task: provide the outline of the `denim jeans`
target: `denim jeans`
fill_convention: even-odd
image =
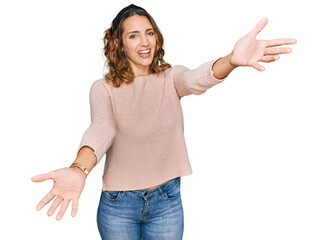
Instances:
[[[180,190],[180,177],[177,177],[154,189],[142,190],[120,191],[102,191],[97,214],[97,223],[99,232],[103,240],[178,240],[182,239],[184,227],[184,216]]]

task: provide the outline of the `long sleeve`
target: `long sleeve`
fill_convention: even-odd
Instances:
[[[84,133],[79,146],[77,153],[78,154],[79,150],[84,146],[88,146],[92,148],[97,158],[97,165],[111,146],[114,140],[115,134],[115,120],[111,100],[108,92],[106,88],[101,81],[97,80],[92,85],[90,91],[89,99],[90,103],[91,123]]]
[[[217,58],[210,61],[204,63],[197,68],[190,70],[186,67],[181,65],[177,65],[173,66],[173,79],[176,90],[180,98],[184,96],[192,94],[199,95],[203,93],[208,89],[215,85],[220,83],[225,80],[228,76],[222,79],[218,79],[214,77],[213,73],[212,68],[215,62],[221,58]]]

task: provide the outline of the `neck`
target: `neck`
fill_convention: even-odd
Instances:
[[[150,75],[151,74],[150,71],[150,66],[135,66],[133,65],[131,66],[135,77],[146,76]]]

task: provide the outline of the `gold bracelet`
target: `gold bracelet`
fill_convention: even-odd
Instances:
[[[89,172],[85,166],[80,165],[77,163],[73,163],[70,167],[70,168],[77,167],[80,169],[87,175],[89,174]]]

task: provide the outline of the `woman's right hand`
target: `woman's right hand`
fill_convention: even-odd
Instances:
[[[56,218],[58,221],[62,218],[68,206],[70,201],[72,200],[72,207],[71,216],[73,217],[76,215],[78,207],[78,203],[80,196],[85,184],[86,174],[76,168],[65,167],[65,168],[60,169],[52,171],[46,174],[42,174],[32,177],[32,182],[42,182],[46,180],[52,179],[54,182],[53,186],[50,192],[39,202],[37,206],[37,210],[40,210],[47,204],[55,197],[56,197],[48,211],[48,216],[52,216],[60,204],[62,204]]]

